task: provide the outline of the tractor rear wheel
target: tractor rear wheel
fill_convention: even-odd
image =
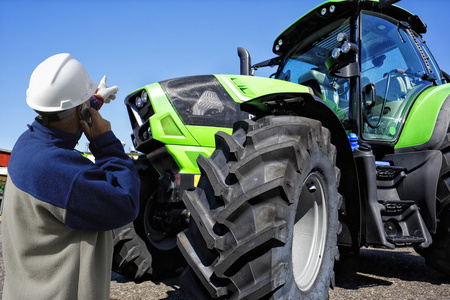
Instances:
[[[443,156],[441,169],[438,184],[436,198],[437,228],[436,233],[432,235],[433,242],[427,249],[416,249],[417,252],[425,258],[426,262],[429,266],[450,277],[450,162],[447,157],[450,157],[450,126],[443,144],[440,148]]]
[[[231,299],[328,299],[328,288],[334,284],[334,262],[338,254],[337,235],[339,230],[338,211],[341,202],[337,189],[340,173],[336,165],[336,148],[330,143],[329,131],[320,125],[320,121],[294,116],[270,116],[254,121],[242,121],[235,124],[234,134],[230,136],[223,133],[216,134],[216,150],[208,160],[200,156],[197,162],[203,175],[196,190],[186,192],[183,199],[191,215],[192,220],[188,229],[178,235],[178,244],[189,265],[181,278],[198,299],[224,298]]]
[[[133,223],[130,223],[122,227],[112,230],[113,236],[114,250],[112,266],[112,270],[128,278],[136,280],[144,280],[150,278],[153,272],[152,267],[152,256],[148,250],[146,244],[136,232]]]
[[[141,182],[140,193],[140,211],[138,216],[134,222],[120,228],[113,230],[114,249],[113,262],[113,270],[129,278],[137,280],[156,279],[161,279],[175,276],[180,274],[186,263],[176,244],[176,234],[186,227],[175,226],[164,222],[174,207],[158,203],[157,202],[159,175],[145,157],[134,162],[140,177]],[[183,205],[180,201],[181,209],[185,209]]]

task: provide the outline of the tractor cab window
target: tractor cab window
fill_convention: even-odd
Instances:
[[[325,64],[325,62],[329,57],[332,50],[340,45],[336,38],[339,33],[344,32],[350,37],[350,29],[349,20],[343,20],[335,29],[330,32],[328,28],[324,28],[324,33],[318,32],[319,37],[315,39],[313,43],[296,50],[285,62],[277,75],[278,79],[284,80],[304,85],[310,87],[314,94],[319,97],[329,105],[336,113],[341,120],[347,118],[349,106],[350,88],[350,80],[346,78],[336,78],[331,76]]]
[[[421,90],[433,82],[423,79],[428,70],[416,45],[420,46],[422,51],[429,56],[429,61],[435,75],[439,72],[430,54],[419,36],[415,36],[416,41],[394,20],[387,17],[370,12],[363,12],[362,16],[361,39],[360,51],[361,55],[361,84],[362,90],[361,97],[362,101],[363,129],[362,135],[364,139],[369,140],[373,139],[380,140],[396,140],[404,117],[411,103]]]

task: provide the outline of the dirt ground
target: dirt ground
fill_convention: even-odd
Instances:
[[[368,249],[362,248],[358,257],[347,257],[336,263],[336,286],[334,290],[330,290],[330,299],[346,299],[390,299],[394,300],[411,299],[450,299],[450,279],[428,267],[425,263],[424,259],[411,248],[406,248],[394,250]],[[192,299],[177,278],[162,282],[146,282],[137,284],[124,278],[117,274],[113,275],[111,290],[111,299]]]

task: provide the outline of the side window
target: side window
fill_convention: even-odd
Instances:
[[[410,88],[409,78],[404,75],[408,67],[402,54],[397,46],[391,47],[375,56],[367,57],[370,52],[366,50],[363,45],[362,54],[362,61],[361,84],[363,87],[368,83],[374,83],[376,88],[377,96],[386,99],[389,101],[397,101],[402,99]],[[362,39],[364,44],[364,35]]]
[[[422,87],[431,84],[421,79],[424,73],[424,65],[411,37],[402,28],[398,27],[396,21],[385,19],[387,17],[366,12],[362,16],[361,55],[361,72],[362,102],[363,130],[362,134],[364,139],[393,140],[397,137],[405,113],[414,96]],[[371,93],[370,98],[364,93]],[[367,90],[363,87],[372,87]]]

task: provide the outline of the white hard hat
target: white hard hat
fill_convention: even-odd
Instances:
[[[55,112],[69,109],[77,106],[89,99],[91,95],[95,92],[97,85],[94,81],[90,79],[86,70],[82,64],[67,53],[62,53],[50,57],[41,63],[33,72],[31,76],[27,93],[27,104],[36,111],[45,112]]]

